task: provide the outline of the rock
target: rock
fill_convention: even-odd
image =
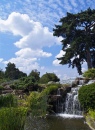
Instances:
[[[2,94],[12,93],[14,91],[12,90],[2,90]]]
[[[12,90],[10,87],[10,85],[5,85],[4,88],[4,90]]]

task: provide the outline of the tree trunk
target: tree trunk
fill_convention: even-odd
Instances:
[[[86,50],[87,54],[87,63],[88,69],[92,68],[91,55],[89,49]]]

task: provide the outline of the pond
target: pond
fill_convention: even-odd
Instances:
[[[60,116],[48,116],[48,117],[44,119],[42,118],[37,119],[37,118],[34,119],[31,117],[28,118],[27,123],[28,123],[26,128],[24,129],[27,130],[91,130],[87,124],[85,123],[85,119],[83,118],[64,118]]]

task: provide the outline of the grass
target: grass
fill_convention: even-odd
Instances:
[[[27,112],[27,108],[22,107],[16,108],[11,107],[9,108],[4,108],[0,109],[0,130],[24,130],[24,127],[26,119]]]
[[[1,95],[0,98],[0,108],[5,107],[12,107],[17,106],[17,100],[15,96],[11,94],[7,94],[5,95]]]

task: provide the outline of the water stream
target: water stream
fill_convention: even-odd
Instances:
[[[65,104],[65,111],[60,114],[61,116],[63,113],[63,116],[67,116],[65,115],[72,117],[72,116],[77,117],[75,116],[82,117],[82,111],[78,98],[78,91],[81,86],[80,84],[78,87],[74,88],[72,88],[70,93],[67,93]]]

